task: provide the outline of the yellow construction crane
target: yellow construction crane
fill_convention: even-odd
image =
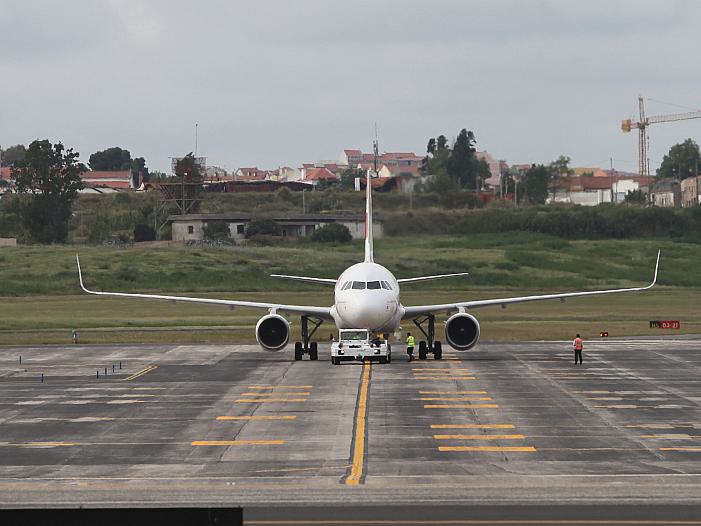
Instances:
[[[701,111],[696,111],[647,117],[645,115],[644,101],[641,95],[638,99],[639,107],[639,121],[634,121],[627,119],[622,121],[621,128],[624,133],[630,132],[634,128],[638,128],[639,142],[638,146],[639,164],[638,173],[642,176],[649,175],[649,168],[647,160],[648,140],[646,133],[646,128],[652,124],[701,118]]]

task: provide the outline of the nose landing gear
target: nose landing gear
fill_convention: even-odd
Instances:
[[[294,349],[294,353],[295,361],[302,360],[304,354],[308,354],[311,360],[318,360],[318,347],[317,342],[312,342],[310,341],[313,335],[323,322],[323,320],[306,316],[301,316],[301,332],[302,342],[295,342]],[[309,327],[310,321],[313,327],[310,332]]]
[[[429,353],[433,353],[434,359],[438,360],[442,359],[442,345],[440,341],[434,340],[435,336],[435,315],[429,314],[422,318],[417,318],[413,320],[414,323],[422,333],[426,339],[419,342],[419,360],[426,360]],[[428,325],[427,329],[423,329],[425,324]]]

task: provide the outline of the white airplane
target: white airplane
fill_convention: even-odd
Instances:
[[[323,321],[333,321],[339,329],[349,328],[366,329],[372,332],[383,333],[395,332],[403,320],[412,320],[427,339],[419,342],[419,359],[425,359],[430,352],[439,360],[442,356],[441,342],[435,339],[435,313],[445,313],[449,316],[445,323],[444,332],[446,341],[458,351],[467,351],[476,345],[480,337],[480,323],[469,311],[481,307],[499,305],[505,308],[509,304],[558,299],[563,302],[568,298],[649,290],[656,284],[660,255],[659,250],[653,280],[649,285],[641,287],[504,298],[415,306],[403,306],[400,300],[400,284],[468,275],[468,272],[397,279],[388,269],[374,262],[373,248],[371,176],[368,170],[366,182],[365,261],[350,266],[336,279],[283,275],[270,275],[276,277],[335,286],[335,301],[331,307],[326,307],[161,295],[91,291],[84,286],[78,254],[77,259],[80,286],[86,293],[105,296],[163,300],[269,310],[257,323],[255,329],[256,338],[263,350],[280,351],[287,346],[290,335],[290,323],[283,315],[301,315],[301,342],[295,342],[295,359],[300,361],[305,353],[313,360],[318,359],[317,343],[310,340]]]

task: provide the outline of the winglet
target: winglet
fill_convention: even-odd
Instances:
[[[81,289],[87,293],[91,293],[90,292],[84,285],[83,281],[81,268],[79,258],[79,256],[76,252],[76,256],[77,266],[78,270],[79,282]]]
[[[658,252],[656,264],[655,271],[652,283],[650,284],[649,288],[653,287],[656,283],[658,275],[659,262],[660,260],[661,250],[658,250]]]

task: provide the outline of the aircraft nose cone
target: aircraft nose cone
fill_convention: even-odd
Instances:
[[[363,300],[359,300],[354,307],[350,321],[357,327],[368,328],[378,328],[384,326],[389,320],[392,314],[391,310],[385,301],[373,300],[370,298],[364,298]]]

